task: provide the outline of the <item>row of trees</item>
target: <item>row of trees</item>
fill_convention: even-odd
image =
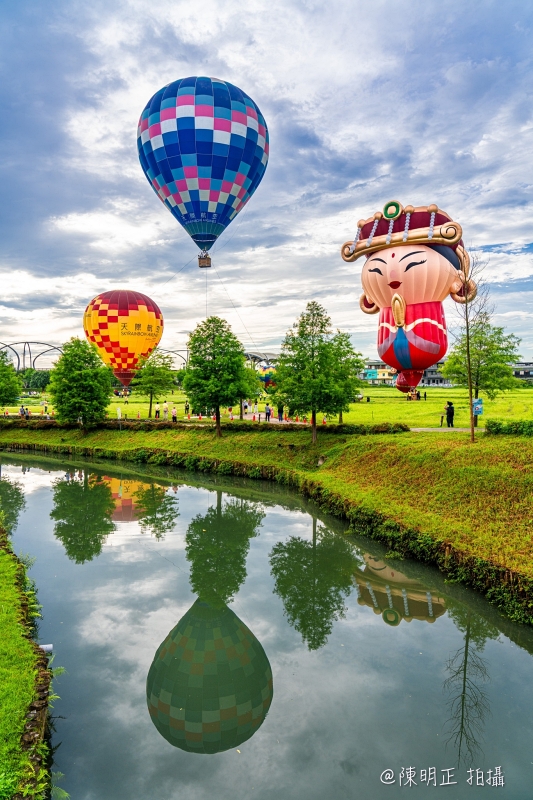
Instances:
[[[361,354],[354,351],[348,334],[332,330],[330,318],[318,303],[312,301],[285,337],[277,367],[275,392],[270,398],[272,402],[287,406],[295,413],[310,414],[315,442],[317,414],[340,414],[348,408],[361,381],[358,376],[364,365]],[[142,363],[132,384],[133,390],[149,397],[149,416],[151,416],[153,400],[170,391],[178,379],[194,407],[214,409],[217,435],[221,435],[221,408],[241,403],[242,398],[257,395],[262,388],[256,371],[246,366],[243,346],[224,320],[213,316],[200,323],[191,334],[188,341],[189,359],[186,368],[177,375],[172,369],[172,357],[156,351]],[[80,421],[86,428],[103,420],[112,394],[112,373],[100,360],[96,348],[84,340],[73,338],[63,346],[63,352],[51,374],[48,387],[58,420],[73,423]],[[0,395],[0,404],[14,404],[22,389],[22,380],[9,363],[6,355],[0,352],[0,370],[5,372],[4,393]]]
[[[348,334],[332,330],[331,321],[324,308],[315,302],[310,302],[283,341],[281,355],[276,366],[276,387],[270,398],[273,403],[289,407],[295,413],[311,415],[313,441],[316,441],[317,414],[336,414],[348,409],[356,391],[361,382],[358,376],[364,365],[361,354],[354,351]],[[257,374],[254,370],[246,368],[242,344],[234,335],[225,321],[217,317],[210,317],[198,325],[189,338],[189,361],[183,375],[182,385],[194,406],[214,408],[217,434],[221,435],[220,408],[240,403],[243,397],[253,396],[258,390]]]
[[[355,351],[347,333],[332,330],[330,317],[319,303],[312,301],[285,336],[276,368],[275,386],[271,388],[269,399],[273,404],[288,407],[292,413],[310,416],[313,441],[317,441],[317,415],[339,415],[339,422],[362,383],[359,376],[365,365],[361,354]],[[189,360],[185,368],[176,373],[172,368],[172,357],[156,351],[142,363],[132,383],[133,390],[149,398],[149,418],[152,414],[153,400],[163,396],[179,383],[188,395],[193,407],[214,409],[217,435],[221,435],[221,408],[241,404],[242,398],[256,396],[262,390],[256,371],[246,366],[243,346],[223,319],[213,316],[200,323],[188,338]],[[63,352],[51,374],[28,370],[23,374],[17,374],[4,351],[0,352],[0,406],[14,404],[22,391],[23,383],[27,386],[48,385],[58,420],[72,423],[80,420],[86,428],[103,420],[113,391],[113,378],[110,369],[103,365],[94,346],[83,340],[74,338],[64,345]],[[475,275],[482,288],[475,301],[470,301],[463,306],[464,324],[441,372],[454,383],[467,387],[473,400],[482,390],[491,399],[499,392],[520,385],[513,375],[512,365],[518,358],[519,338],[491,324],[491,312],[480,276]],[[472,416],[472,431],[477,420]]]

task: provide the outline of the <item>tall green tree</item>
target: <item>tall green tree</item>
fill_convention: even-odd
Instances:
[[[23,385],[22,378],[18,375],[5,350],[0,351],[0,407],[3,407],[15,404],[22,391]]]
[[[25,498],[23,489],[19,483],[8,478],[0,476],[0,512],[3,516],[2,523],[8,534],[12,534],[16,528],[18,521],[18,516],[25,506]]]
[[[49,370],[42,370],[32,369],[31,373],[28,377],[28,389],[36,391],[44,391],[47,387],[50,381],[51,371]],[[25,371],[29,373],[29,370]]]
[[[196,408],[209,407],[215,410],[217,436],[221,437],[220,414],[220,406],[232,406],[249,393],[251,377],[245,366],[245,359],[243,347],[225,320],[213,316],[200,323],[190,335],[188,341],[189,359],[183,381],[183,387]]]
[[[89,561],[100,554],[103,543],[106,537],[115,531],[115,525],[111,519],[115,506],[110,486],[107,482],[96,479],[91,479],[88,472],[84,470],[82,479],[74,478],[57,480],[54,484],[53,493],[54,506],[50,516],[56,522],[54,534],[62,543],[69,558],[79,564]]]
[[[50,370],[38,370],[34,368],[27,368],[20,373],[22,378],[24,387],[29,390],[40,391],[44,390],[47,386],[50,380]]]
[[[275,580],[274,592],[281,597],[289,623],[299,632],[310,650],[316,650],[325,645],[334,621],[344,617],[346,611],[345,600],[353,589],[352,576],[359,563],[349,542],[322,526],[318,527],[316,518],[313,518],[313,532],[311,541],[298,537],[291,537],[286,541],[275,544],[270,555],[271,572]]]
[[[31,379],[36,370],[32,368],[28,368],[23,370],[19,373],[22,380],[23,386],[26,389],[30,389]]]
[[[359,355],[354,352],[347,335],[339,332],[335,336],[331,328],[331,321],[325,310],[319,303],[313,301],[308,303],[305,310],[287,333],[282,345],[281,355],[276,365],[276,398],[300,414],[310,413],[311,417],[313,443],[317,438],[317,413],[333,414],[338,413],[352,397],[360,368]]]
[[[175,374],[172,369],[173,361],[171,354],[163,354],[156,347],[149,357],[140,361],[140,367],[132,381],[132,387],[136,393],[149,397],[149,418],[152,418],[152,409],[153,399],[157,400],[162,396],[171,391],[176,384]]]
[[[84,427],[89,427],[105,419],[106,410],[112,395],[111,370],[102,363],[95,346],[84,340],[73,337],[63,347],[63,352],[51,373],[49,390],[59,422],[76,423],[79,419]]]
[[[504,327],[492,326],[489,312],[483,312],[470,323],[468,337],[466,331],[462,332],[449,354],[441,371],[444,376],[454,383],[468,387],[470,374],[473,398],[477,399],[482,391],[490,400],[494,399],[499,393],[516,388],[519,382],[514,376],[512,366],[520,357],[518,349],[521,340],[513,334],[506,334]],[[477,425],[477,416],[474,423]]]
[[[144,486],[135,493],[136,507],[137,516],[142,533],[148,533],[154,536],[157,540],[164,538],[165,534],[172,531],[179,515],[178,504],[176,498],[169,494],[166,487],[151,482],[151,486]]]
[[[338,396],[337,410],[339,415],[339,423],[343,423],[343,412],[349,411],[350,402],[353,402],[356,391],[365,383],[359,376],[366,365],[361,353],[355,351],[351,342],[349,333],[338,331],[332,338],[333,354],[333,378],[334,390]]]
[[[249,550],[251,538],[256,536],[264,514],[259,505],[242,499],[231,499],[222,504],[222,492],[218,489],[216,506],[211,506],[206,514],[196,516],[190,523],[186,536],[186,556],[191,564],[190,582],[192,590],[204,601],[217,608],[222,608],[231,601],[246,578],[246,558]]]

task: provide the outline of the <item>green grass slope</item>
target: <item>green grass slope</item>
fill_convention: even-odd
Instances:
[[[250,432],[226,432],[218,441],[212,429],[196,428],[158,431],[98,430],[85,435],[78,430],[0,430],[0,447],[7,448],[14,445],[43,448],[63,452],[138,460],[160,458],[163,462],[209,468],[209,460],[239,463],[248,467],[247,473],[259,477],[261,468],[286,469],[316,483],[365,509],[376,511],[394,521],[449,543],[458,550],[533,578],[533,442],[515,437],[488,437],[481,435],[473,446],[464,434],[449,435],[404,433],[396,435],[355,436],[319,433],[317,446],[310,443],[310,430]],[[207,465],[195,463],[200,458],[208,461]],[[185,460],[175,459],[174,454],[185,455]]]
[[[5,532],[0,527],[0,734],[0,800],[11,798],[17,788],[35,773],[30,757],[34,750],[21,750],[21,737],[24,732],[28,707],[34,698],[37,660],[31,641],[27,637],[27,630],[21,621],[23,617],[23,593],[21,587],[21,566],[11,553]]]

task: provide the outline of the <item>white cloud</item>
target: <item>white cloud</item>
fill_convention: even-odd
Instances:
[[[114,210],[82,213],[71,213],[51,220],[52,226],[67,234],[81,234],[87,237],[89,246],[113,256],[141,246],[155,246],[170,243],[175,237],[165,238],[166,229],[171,233],[171,226],[166,218],[161,219],[154,213],[147,219],[141,216],[137,207],[130,200],[114,204]]]
[[[166,346],[184,345],[187,333],[205,313],[205,276],[195,268],[195,246],[150,189],[139,166],[135,141],[138,117],[147,101],[162,85],[183,75],[206,74],[232,81],[252,95],[267,118],[271,134],[271,159],[265,178],[246,210],[229,228],[213,251],[214,269],[208,277],[208,311],[225,316],[247,345],[273,347],[311,297],[325,303],[335,325],[354,332],[356,345],[370,356],[375,353],[375,322],[359,312],[360,268],[340,261],[340,244],[352,237],[357,219],[369,216],[391,198],[414,204],[436,202],[462,224],[468,246],[501,246],[490,254],[487,279],[499,283],[533,277],[532,255],[523,249],[531,240],[533,170],[529,155],[532,147],[531,76],[528,66],[527,16],[510,24],[499,8],[486,6],[482,15],[454,0],[436,21],[432,5],[416,0],[407,16],[402,5],[379,0],[330,4],[286,0],[190,4],[184,0],[165,0],[155,5],[129,0],[122,3],[59,14],[54,27],[78,42],[80,61],[68,64],[67,81],[73,93],[57,130],[66,139],[57,164],[80,188],[79,194],[48,215],[43,236],[50,253],[45,284],[57,299],[45,309],[9,309],[28,287],[16,294],[15,272],[7,259],[1,271],[11,278],[4,302],[2,337],[27,338],[30,330],[55,342],[80,331],[79,309],[95,294],[118,284],[148,292],[160,305],[167,321]],[[31,276],[32,287],[41,285],[31,256],[20,253],[17,268]],[[54,267],[54,249],[62,254],[61,266]]]

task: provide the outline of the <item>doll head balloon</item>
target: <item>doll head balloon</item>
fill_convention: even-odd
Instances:
[[[399,372],[399,383],[411,387],[416,386],[426,368],[437,362],[445,354],[447,347],[446,329],[442,302],[448,295],[457,303],[465,303],[475,298],[476,285],[469,277],[470,261],[461,239],[462,227],[435,205],[416,207],[409,205],[404,208],[398,201],[391,201],[369,219],[359,221],[355,240],[344,244],[341,251],[342,257],[347,262],[355,261],[362,256],[366,258],[361,277],[364,292],[360,299],[360,309],[367,314],[380,313],[378,340],[378,351],[382,359]]]
[[[470,261],[461,239],[462,227],[434,204],[428,206],[414,207],[409,205],[404,208],[398,201],[391,201],[369,219],[359,221],[355,240],[344,244],[341,251],[343,261],[352,262],[365,255],[366,259],[362,272],[363,294],[360,301],[361,311],[372,314],[390,305],[395,294],[403,298],[406,304],[429,302],[442,302],[449,294],[455,302],[463,303],[474,298],[476,289],[475,284],[469,278]]]

